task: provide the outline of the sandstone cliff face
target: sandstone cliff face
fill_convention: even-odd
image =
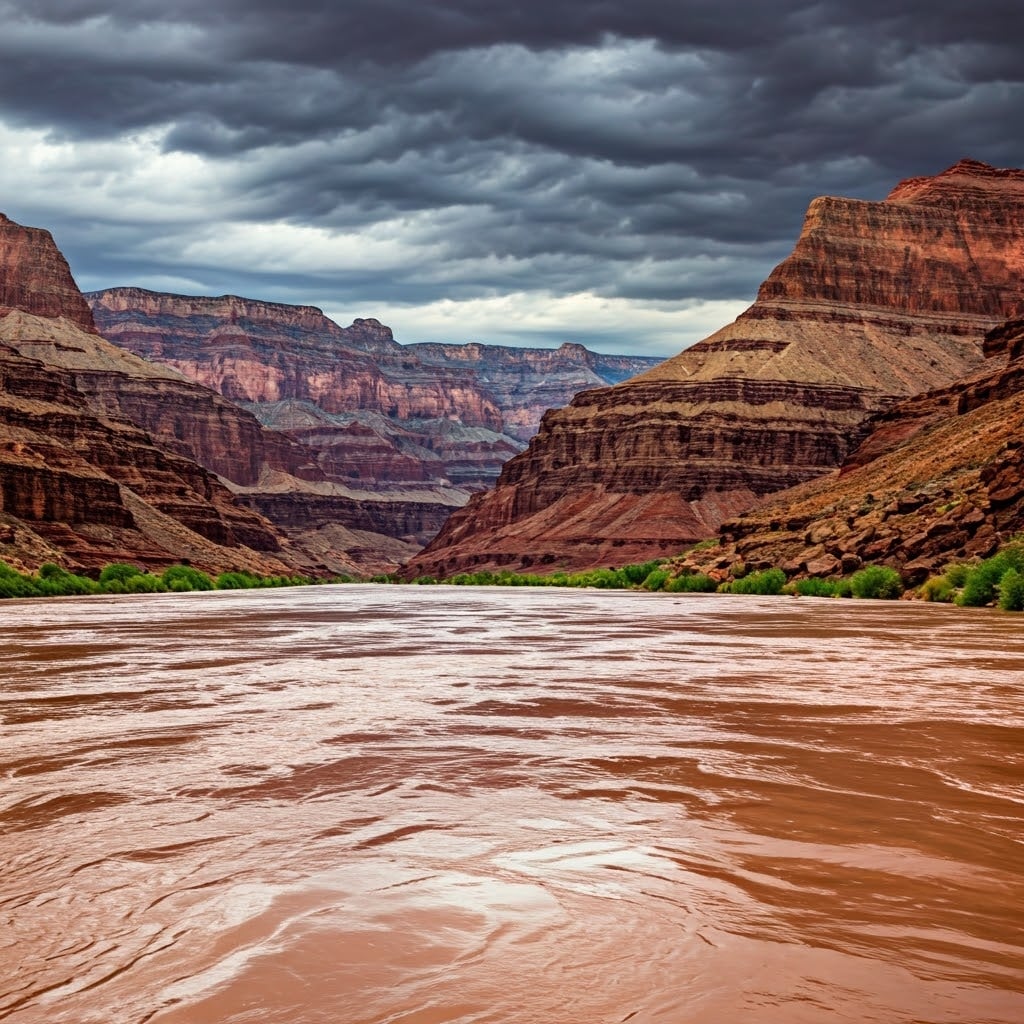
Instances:
[[[85,331],[96,333],[90,309],[74,281],[67,263],[48,231],[19,225],[0,212],[0,317],[14,309],[44,317],[63,316]]]
[[[223,485],[240,492],[291,489],[297,503],[306,489],[329,485],[315,453],[284,433],[266,430],[252,414],[167,366],[145,361],[98,336],[90,313],[49,233],[0,221],[4,295],[14,306],[0,306],[0,342],[6,342],[6,370],[0,404],[0,444],[6,443],[1,475],[7,557],[29,563],[50,559],[88,566],[121,558],[159,566],[183,557],[210,568],[299,569],[316,573],[389,571],[421,545],[400,536],[408,531],[408,516],[397,513],[389,528],[384,515],[373,519],[386,533],[319,524],[314,529],[270,524]],[[59,382],[63,397],[29,414],[14,398]],[[385,329],[363,323],[357,332],[366,348],[397,348]],[[292,309],[286,329],[301,334],[322,319],[317,310]],[[238,302],[225,316],[266,316],[264,304]],[[459,504],[466,494],[432,491],[421,499]],[[324,506],[318,495],[309,507]]]
[[[537,432],[543,415],[548,409],[562,407],[581,391],[620,382],[652,368],[662,360],[656,358],[607,355],[592,352],[581,345],[566,343],[555,349],[519,349],[475,343],[456,345],[423,343],[406,346],[423,364],[469,371],[494,399],[502,414],[504,432],[526,443]]]
[[[87,565],[114,560],[112,550],[143,564],[166,564],[180,556],[216,568],[258,568],[251,555],[238,545],[275,553],[260,563],[267,572],[290,568],[317,573],[389,571],[423,542],[395,539],[407,531],[406,516],[398,515],[389,526],[384,515],[373,517],[384,533],[320,529],[326,525],[290,527],[290,517],[273,525],[253,511],[253,493],[291,489],[294,503],[301,503],[309,488],[331,487],[311,452],[282,433],[264,430],[251,414],[170,369],[143,360],[61,318],[40,318],[17,310],[0,319],[0,339],[8,343],[10,356],[29,357],[21,366],[44,367],[50,381],[62,381],[74,399],[74,427],[67,427],[67,416],[48,407],[34,425],[33,450],[37,455],[31,490],[24,466],[9,458],[4,468],[7,511],[31,519],[33,532],[54,542],[64,537],[63,557]],[[96,489],[95,475],[62,454],[68,431],[91,439],[84,461],[102,476],[131,488],[131,499],[120,503],[135,512],[123,523],[130,535],[97,546],[82,543],[83,522],[91,529],[88,511],[110,529],[118,516]],[[31,492],[36,506],[46,490],[80,499],[82,509],[70,521],[51,501],[40,514],[31,514],[14,498]],[[10,398],[26,386],[11,371],[4,380],[6,426],[25,427],[21,413],[10,407]],[[219,551],[195,545],[202,538],[231,550]],[[316,494],[308,496],[310,509],[328,509]],[[464,495],[443,494],[449,509]],[[182,539],[183,526],[202,537]],[[374,495],[363,495],[348,501],[373,501]],[[140,537],[138,522],[150,524]],[[51,471],[60,468],[64,474],[59,480]]]
[[[155,444],[150,436],[123,418],[117,404],[98,400],[91,385],[117,378],[148,389],[149,400],[161,400],[160,386],[196,388],[168,369],[150,367],[99,338],[90,312],[49,232],[20,226],[0,215],[0,557],[31,566],[50,558],[78,568],[127,559],[158,568],[184,557],[213,570],[235,567],[282,571],[279,537],[262,517],[240,506],[216,478],[191,459]]]
[[[44,557],[55,557],[48,545],[60,541],[65,556],[85,564],[110,559],[112,550],[161,563],[204,550],[207,566],[256,567],[239,545],[273,552],[284,542],[290,566],[316,572],[389,572],[434,534],[447,514],[494,478],[501,464],[523,445],[500,430],[503,415],[491,393],[480,383],[478,367],[425,362],[395,342],[389,329],[374,320],[358,320],[344,331],[312,307],[290,307],[237,298],[197,299],[126,289],[105,293],[99,308],[117,339],[162,362],[150,361],[102,338],[50,234],[1,219],[0,228],[0,342],[34,386],[44,386],[34,368],[44,364],[67,391],[61,413],[48,405],[34,420],[10,403],[19,390],[10,361],[3,414],[11,434],[3,475],[4,505],[11,524],[26,515],[18,535]],[[127,530],[121,538],[85,543],[86,532]],[[274,527],[238,502],[279,517]]]
[[[854,571],[866,563],[883,563],[898,569],[908,585],[917,585],[951,561],[989,556],[1010,537],[1024,530],[1024,328],[1024,320],[1014,319],[990,332],[984,342],[991,359],[982,371],[951,385],[901,402],[871,420],[871,433],[838,471],[797,488],[781,492],[757,509],[723,525],[720,546],[687,557],[689,567],[724,572],[739,562],[752,569],[778,565],[791,576],[837,576]]]
[[[295,400],[311,402],[329,414],[362,409],[401,419],[459,417],[465,424],[501,430],[501,413],[469,376],[429,370],[393,340],[390,330],[374,320],[357,320],[349,330],[342,329],[313,307],[295,307],[231,297],[209,298],[164,295],[136,289],[113,289],[88,295],[102,333],[116,344],[149,360],[174,367],[184,375],[236,402],[261,403]]]
[[[528,451],[505,466],[493,493],[474,499],[411,564],[409,571],[444,575],[472,566],[533,565],[585,567],[665,554],[712,535],[723,521],[767,494],[815,478],[837,466],[864,437],[867,418],[901,397],[946,384],[981,365],[983,332],[1020,311],[1024,300],[1024,170],[1003,171],[966,160],[938,176],[901,183],[883,203],[826,198],[813,201],[793,254],[773,271],[749,311],[699,344],[620,386],[579,394],[567,408],[548,414]]]
[[[386,571],[412,555],[470,495],[494,482],[502,465],[521,450],[547,408],[564,403],[581,388],[616,381],[657,364],[656,359],[596,355],[575,344],[555,350],[524,350],[490,346],[398,345],[389,329],[374,319],[360,319],[343,329],[313,307],[296,307],[227,296],[219,298],[184,297],[122,287],[88,296],[102,333],[126,350],[177,371],[251,413],[265,429],[259,437],[219,409],[217,429],[208,415],[195,422],[183,398],[158,411],[120,385],[106,399],[171,443],[183,444],[201,463],[229,479],[243,499],[270,516],[296,547],[310,554],[338,553],[340,543],[365,571]],[[352,503],[374,503],[365,516],[354,516]],[[305,500],[307,515],[296,511]],[[279,450],[268,440],[280,438]]]

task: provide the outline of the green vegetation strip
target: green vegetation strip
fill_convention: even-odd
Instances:
[[[674,574],[671,566],[660,560],[616,568],[602,568],[572,573],[558,572],[545,576],[515,573],[507,570],[459,574],[443,580],[430,576],[421,576],[409,581],[415,585],[451,585],[549,587],[616,589],[636,589],[649,591],[775,595],[788,594],[803,596],[879,598],[890,599],[898,597],[904,592],[900,577],[896,570],[883,566],[869,566],[850,577],[836,580],[802,579],[788,583],[785,574],[777,568],[747,573],[739,566],[741,574],[730,580],[720,581],[705,573],[688,573]],[[394,576],[375,576],[370,582],[404,582]]]
[[[1024,542],[1014,541],[989,558],[976,565],[954,564],[946,568],[943,574],[928,579],[920,589],[920,596],[928,601],[949,602],[965,607],[981,607],[994,604],[1006,611],[1024,611]]]
[[[850,576],[835,579],[806,578],[789,581],[780,568],[749,572],[740,563],[731,567],[732,578],[722,581],[703,573],[677,573],[669,560],[657,560],[615,568],[601,568],[572,573],[558,572],[549,575],[521,574],[507,570],[462,573],[443,580],[424,575],[407,582],[416,585],[490,586],[591,588],[676,593],[718,593],[880,599],[897,599],[905,592],[899,572],[889,566],[869,565]],[[96,579],[71,573],[50,562],[34,573],[21,573],[0,560],[0,598],[46,597],[97,594],[131,594],[267,588],[356,582],[350,575],[324,579],[298,575],[263,576],[243,571],[225,572],[214,578],[188,565],[173,565],[157,575],[123,562],[106,566]],[[953,564],[921,586],[915,595],[927,601],[953,603],[965,607],[997,606],[1005,611],[1024,611],[1024,540],[1016,538],[991,557],[977,564]],[[370,577],[372,583],[407,583],[392,574]]]
[[[74,574],[52,563],[45,563],[35,574],[21,573],[0,560],[0,598],[48,597],[99,594],[129,594],[202,591],[298,586],[326,583],[354,582],[351,577],[341,576],[326,580],[299,575],[263,576],[246,572],[225,572],[213,578],[204,572],[187,565],[172,565],[161,573],[150,573],[133,565],[118,563],[107,565],[100,573],[98,579]]]
[[[397,583],[409,582],[415,585],[508,586],[625,589],[676,593],[687,592],[801,596],[892,600],[903,596],[905,588],[898,570],[885,565],[869,565],[849,576],[838,578],[805,578],[788,581],[782,569],[774,568],[748,573],[741,563],[731,567],[732,578],[720,581],[704,573],[675,573],[670,561],[659,560],[616,568],[603,568],[573,573],[559,572],[543,576],[502,570],[459,574],[443,580],[424,575],[407,582],[395,576],[374,576],[370,582]],[[996,606],[1007,611],[1024,611],[1024,542],[1014,539],[994,556],[974,565],[960,564],[950,565],[943,574],[927,581],[914,595],[926,600],[952,602],[965,607]]]

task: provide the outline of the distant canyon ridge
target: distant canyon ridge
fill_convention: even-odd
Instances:
[[[214,434],[194,438],[186,453],[220,474],[242,503],[263,515],[326,567],[347,554],[356,569],[392,569],[434,536],[452,510],[495,481],[503,463],[523,449],[548,409],[562,406],[580,390],[626,379],[659,363],[658,358],[601,355],[574,343],[548,350],[478,344],[398,344],[389,328],[370,317],[341,328],[315,307],[286,305],[235,297],[187,297],[127,287],[86,294],[99,333],[122,348],[150,362],[174,369],[257,418],[273,451],[243,467]],[[381,537],[339,538],[341,547],[330,538],[339,525]]]

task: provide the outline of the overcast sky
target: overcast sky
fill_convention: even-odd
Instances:
[[[1001,166],[1024,166],[1024,7],[1019,0],[587,0],[442,0],[0,0],[0,209],[14,220],[52,230],[83,290],[127,284],[192,294],[234,294],[320,306],[342,324],[373,315],[393,327],[399,341],[441,340],[546,345],[576,340],[603,351],[672,354],[730,320],[752,301],[759,283],[794,244],[808,200],[825,193],[881,200],[900,177],[938,172],[966,155]]]

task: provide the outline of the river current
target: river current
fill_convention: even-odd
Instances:
[[[0,620],[0,1019],[11,1024],[470,1024],[799,1024],[803,1022],[1017,1024],[1024,1021],[1024,617],[909,603],[522,589],[354,586],[2,603]]]

